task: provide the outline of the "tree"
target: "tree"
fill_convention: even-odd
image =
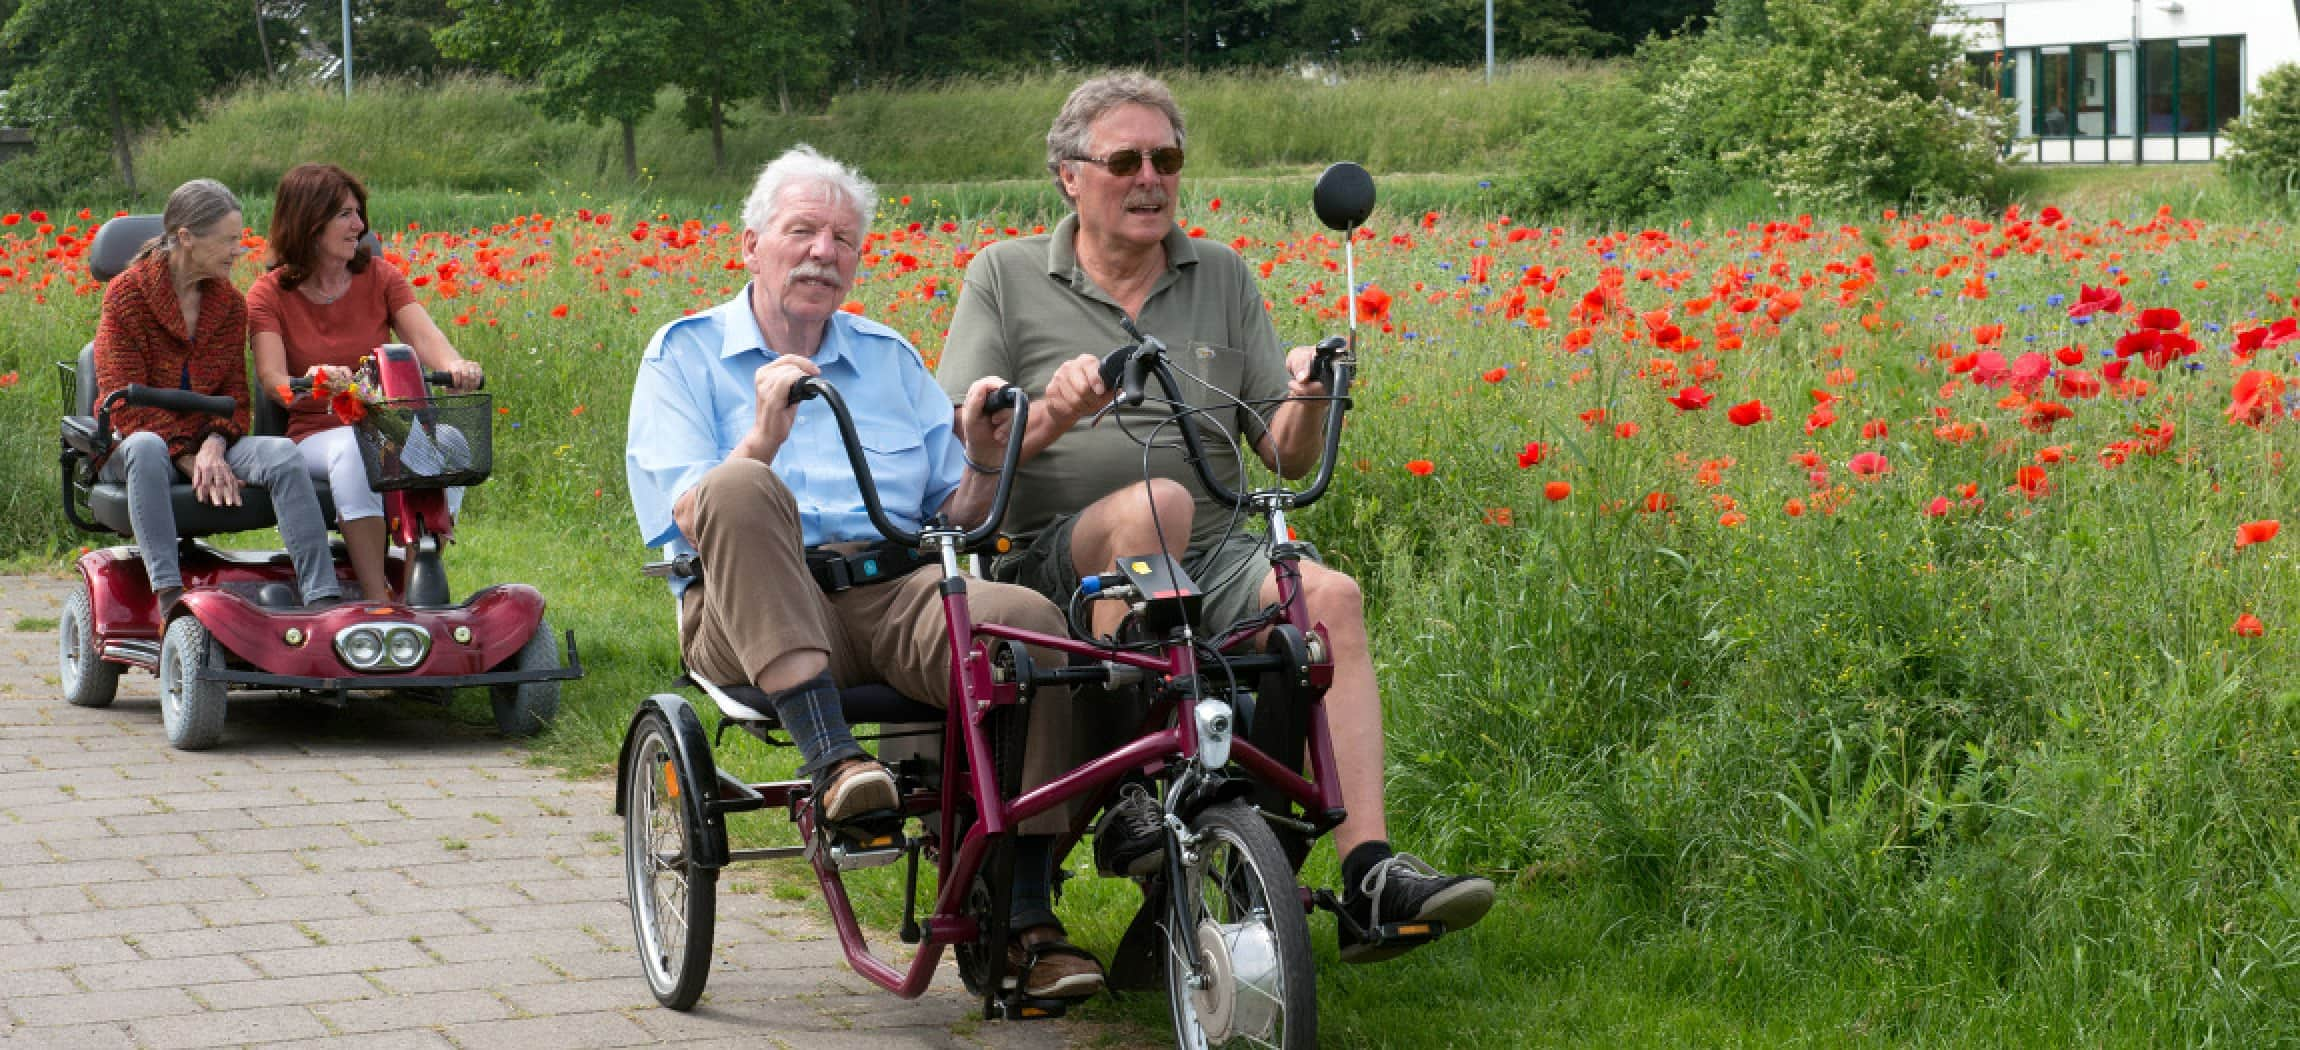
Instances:
[[[669,58],[693,47],[716,45],[716,40],[695,41],[682,34],[682,21],[657,7],[631,8],[613,0],[448,0],[460,19],[433,35],[442,55],[496,69],[535,84],[531,97],[550,117],[578,117],[591,124],[611,119],[620,126],[625,176],[637,180],[635,124],[654,109],[656,91],[671,81],[678,63]]]
[[[714,41],[714,46],[694,50],[673,74],[672,83],[685,93],[681,117],[688,128],[711,132],[714,171],[724,173],[727,165],[724,138],[729,106],[742,100],[765,97],[771,90],[783,111],[789,111],[792,91],[811,93],[826,85],[848,38],[851,10],[844,0],[681,0],[658,5],[658,10],[677,14],[689,39]]]
[[[17,117],[45,129],[98,128],[108,133],[116,167],[130,195],[137,193],[132,146],[135,135],[155,127],[176,125],[192,115],[215,76],[203,63],[203,52],[215,39],[207,17],[189,17],[177,0],[108,0],[100,5],[81,0],[23,0],[0,30],[0,48],[22,59],[10,83],[6,107]],[[206,16],[206,4],[192,13]]]
[[[353,62],[355,74],[403,75],[425,77],[471,67],[441,54],[433,34],[456,20],[448,0],[351,0]],[[311,40],[340,61],[343,44],[340,0],[314,0],[299,3],[301,25]]]

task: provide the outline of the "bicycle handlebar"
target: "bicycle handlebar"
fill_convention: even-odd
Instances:
[[[1346,353],[1350,344],[1346,338],[1334,335],[1316,345],[1310,376],[1326,386],[1333,403],[1326,417],[1318,473],[1310,486],[1292,495],[1288,505],[1301,509],[1319,500],[1331,482],[1337,456],[1343,415],[1349,406],[1347,391],[1354,374],[1354,362]],[[1142,390],[1145,374],[1156,376],[1168,402],[1177,406],[1177,417],[1191,410],[1182,398],[1162,343],[1139,332],[1129,320],[1121,317],[1121,325],[1139,344],[1115,349],[1102,359],[1100,369],[1106,388],[1116,374],[1120,385],[1119,404],[1136,405],[1145,399]],[[1186,421],[1180,428],[1186,455],[1206,491],[1217,502],[1240,510],[1250,506],[1247,496],[1230,488],[1213,474],[1195,425]]]
[[[792,389],[791,404],[820,397],[832,410],[869,519],[886,539],[901,546],[916,548],[921,544],[921,533],[901,528],[886,516],[855,425],[843,398],[831,383],[815,375],[802,378]],[[1008,507],[1027,423],[1028,397],[1021,389],[1010,384],[993,393],[986,403],[986,410],[994,411],[1011,405],[1014,415],[989,514],[973,529],[960,533],[960,549],[975,548],[995,535]]]
[[[440,387],[451,387],[454,382],[452,373],[442,370],[426,371],[423,376],[428,385]],[[290,390],[297,393],[307,393],[312,389],[314,381],[308,377],[295,377],[289,379],[287,385]],[[473,390],[484,390],[485,380],[483,376],[479,386]]]

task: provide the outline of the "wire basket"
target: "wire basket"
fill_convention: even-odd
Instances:
[[[428,399],[386,400],[367,404],[364,417],[353,426],[370,487],[377,491],[473,486],[491,475],[493,408],[489,394],[436,395]]]

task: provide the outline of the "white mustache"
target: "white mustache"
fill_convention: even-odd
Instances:
[[[802,262],[793,267],[786,279],[786,286],[800,280],[818,280],[833,284],[842,284],[838,270],[833,266],[816,263]]]
[[[1169,197],[1161,190],[1147,190],[1127,195],[1121,206],[1129,209],[1139,206],[1156,207],[1165,207],[1169,202]]]

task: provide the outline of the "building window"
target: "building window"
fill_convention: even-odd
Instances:
[[[2216,134],[2239,116],[2242,106],[2242,36],[2145,41],[2142,46],[2142,94],[2145,133],[2152,135],[2193,135]]]
[[[2104,44],[2040,48],[2035,64],[2033,129],[2039,137],[2102,137],[2113,133],[2116,125],[2117,53],[2109,50]]]

